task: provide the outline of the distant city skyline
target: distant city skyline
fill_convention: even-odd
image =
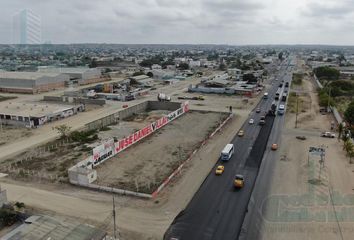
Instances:
[[[169,0],[112,0],[92,1],[74,0],[62,2],[56,1],[32,0],[2,0],[0,6],[0,43],[10,44],[14,43],[12,37],[12,16],[22,9],[30,9],[41,16],[42,22],[42,42],[63,43],[110,43],[161,44],[224,44],[237,45],[260,44],[306,44],[353,45],[354,33],[351,29],[354,24],[354,4],[349,0],[206,0],[175,0],[173,5]]]
[[[14,15],[13,18],[13,44],[41,44],[42,42],[41,23],[41,19],[39,15],[28,9],[24,9]]]

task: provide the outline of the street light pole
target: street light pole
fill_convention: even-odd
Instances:
[[[297,128],[298,118],[298,93],[296,93],[296,117],[295,121],[296,119],[295,124],[295,128]]]

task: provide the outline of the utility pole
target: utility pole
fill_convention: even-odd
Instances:
[[[113,198],[113,215],[114,227],[114,231],[113,236],[114,234],[114,240],[118,239],[116,237],[116,219],[115,204],[114,193],[112,194]]]
[[[329,112],[330,106],[331,91],[331,87],[329,87],[328,98],[327,111],[328,112]]]
[[[298,93],[296,93],[296,117],[295,124],[295,128],[297,128],[298,118]]]

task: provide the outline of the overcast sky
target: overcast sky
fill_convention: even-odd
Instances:
[[[194,44],[203,43],[228,44],[323,44],[354,45],[354,0],[68,0],[64,1],[54,0],[0,0],[0,43],[12,43],[12,27],[13,15],[23,9],[30,9],[41,16],[43,41],[50,41],[54,43],[190,43]]]

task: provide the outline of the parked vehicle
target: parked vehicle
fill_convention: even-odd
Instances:
[[[260,107],[259,109],[258,107],[256,110],[256,113],[260,113],[261,111]]]
[[[227,144],[224,148],[221,153],[221,160],[224,161],[229,161],[234,153],[234,145],[232,144]]]
[[[327,132],[322,132],[321,135],[321,137],[334,138],[336,137],[335,133]]]
[[[285,111],[285,105],[281,104],[280,104],[278,109],[278,113],[279,115],[283,115]]]
[[[166,95],[167,94],[161,93],[159,93],[157,97],[158,101],[171,101],[171,97]]]
[[[263,96],[264,99],[268,99],[268,92],[265,92]]]
[[[251,118],[249,121],[249,124],[254,124],[254,119]]]

